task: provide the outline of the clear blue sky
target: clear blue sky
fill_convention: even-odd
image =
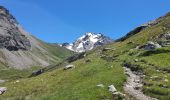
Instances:
[[[137,26],[161,16],[170,11],[170,0],[0,0],[0,5],[2,5],[9,9],[12,14],[16,17],[19,22],[27,31],[31,33],[35,36],[47,42],[59,42],[57,43],[66,42],[71,42],[86,32],[96,32],[96,33],[100,32],[114,39],[118,38],[124,35],[131,30]]]

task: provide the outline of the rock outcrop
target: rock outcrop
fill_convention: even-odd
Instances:
[[[157,48],[161,48],[162,46],[157,43],[155,43],[151,41],[149,41],[146,45],[142,46],[145,50],[152,50]]]
[[[26,50],[30,49],[31,47],[30,41],[29,40],[27,36],[23,34],[22,35],[19,29],[18,30],[18,25],[19,25],[15,18],[10,14],[9,15],[9,11],[4,8],[5,7],[0,6],[0,48],[5,48],[9,50],[10,51]]]

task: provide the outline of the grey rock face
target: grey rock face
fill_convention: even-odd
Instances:
[[[23,34],[22,34],[18,28],[18,23],[14,17],[10,14],[9,15],[9,11],[4,8],[5,7],[0,6],[0,48],[5,48],[9,50],[10,51],[26,50],[30,49],[31,47],[31,45],[29,39]]]

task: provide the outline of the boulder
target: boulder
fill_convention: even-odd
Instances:
[[[155,43],[151,41],[150,41],[145,45],[142,47],[146,50],[153,50],[157,48],[161,48],[162,46],[157,43]]]
[[[135,86],[134,89],[137,90],[141,89],[143,85],[141,84],[139,84]]]
[[[110,92],[115,93],[113,92],[117,92],[117,90],[114,85],[109,85],[111,86],[108,86]]]
[[[138,59],[134,59],[135,63],[136,62],[140,61]]]
[[[65,70],[71,69],[76,67],[73,65],[68,65],[64,67],[64,71]]]
[[[170,40],[170,32],[166,33],[168,34],[164,34],[164,37],[168,40]]]
[[[17,80],[16,79],[16,83],[19,83],[21,81]]]
[[[45,71],[42,69],[34,71],[33,70],[31,77],[36,76],[37,76],[43,73]]]
[[[134,82],[139,83],[142,81],[139,79],[135,79]]]
[[[113,100],[125,100],[126,95],[120,92],[117,92],[113,93]]]
[[[168,79],[164,79],[165,82],[169,82],[169,80]]]
[[[6,81],[4,80],[0,80],[0,83],[4,83]]]
[[[103,84],[99,84],[95,86],[103,88],[105,86]]]
[[[7,90],[7,88],[5,87],[0,87],[0,95],[4,94]]]
[[[103,48],[102,52],[109,51],[114,51],[116,49],[108,48]]]
[[[136,46],[135,49],[139,49],[140,47],[141,46]]]

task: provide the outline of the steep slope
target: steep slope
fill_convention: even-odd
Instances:
[[[0,50],[1,54],[0,59],[1,67],[11,67],[15,68],[20,69],[26,68],[34,66],[47,66],[55,62],[55,63],[59,61],[69,55],[70,55],[71,52],[60,47],[56,47],[52,45],[41,41],[32,36],[23,29],[16,20],[9,12],[8,10],[1,6],[0,7]]]
[[[132,75],[141,79],[142,80],[133,80],[144,85],[141,87],[135,87],[136,91],[140,90],[143,94],[162,100],[170,100],[170,92],[169,88],[170,84],[170,76],[169,71],[170,61],[169,63],[170,55],[169,37],[170,27],[170,17],[169,12],[167,15],[162,17],[161,21],[142,30],[137,32],[132,33],[133,35],[120,41],[100,47],[95,48],[95,49],[84,54],[77,55],[69,58],[71,59],[59,64],[53,70],[43,74],[36,77],[22,79],[18,80],[21,82],[16,83],[16,80],[2,84],[0,86],[5,86],[8,90],[4,95],[0,96],[0,99],[11,99],[16,100],[21,99],[36,100],[40,100],[44,99],[53,100],[57,99],[62,100],[100,100],[113,99],[115,95],[108,91],[108,86],[113,85],[119,91],[127,94],[126,97],[127,100],[133,100],[137,99],[142,100],[146,99],[140,99],[132,94],[129,90],[123,90],[124,85],[126,81],[126,74],[132,71],[128,71],[125,73],[123,67],[129,68],[133,71]],[[162,48],[153,48],[150,50],[145,50],[144,46],[150,46],[147,41],[151,41],[159,44]],[[69,64],[74,65],[76,68],[65,70],[63,70],[65,66]],[[102,87],[97,87],[100,85]]]
[[[122,38],[115,40],[118,42],[123,41],[136,34],[139,33],[145,29],[146,29],[150,27],[154,26],[160,23],[167,17],[170,15],[170,13],[167,13],[167,14],[163,16],[158,18],[158,19],[151,21],[138,27],[134,29],[128,33],[123,37],[120,37]],[[168,25],[169,24],[165,25],[168,26]]]
[[[153,21],[146,24],[144,24],[148,26],[143,29],[137,32],[132,33],[134,32],[131,31],[131,36],[127,35],[117,42],[111,46],[115,47],[117,49],[114,53],[120,54],[119,59],[122,60],[122,65],[125,67],[132,68],[130,69],[142,79],[140,80],[135,80],[143,85],[143,87],[137,87],[135,88],[139,88],[143,93],[152,97],[157,98],[161,100],[169,100],[170,96],[170,93],[169,88],[170,84],[169,80],[170,78],[168,70],[170,67],[170,63],[168,59],[170,58],[169,53],[170,55],[170,47],[169,43],[170,37],[169,39],[170,25],[170,13],[165,14],[167,15],[161,17],[156,20]],[[127,93],[133,96],[130,91],[127,91]],[[139,100],[143,100],[145,99],[141,99]],[[113,51],[112,53],[109,54],[113,54]]]
[[[106,44],[111,43],[114,41],[108,37],[107,37],[102,34],[89,33],[91,32],[87,33],[84,33],[86,34],[76,40],[75,42],[68,44],[70,43],[66,43],[62,44],[62,47],[64,47],[75,52],[83,52],[91,50],[94,48],[98,47],[96,46],[101,46]]]

